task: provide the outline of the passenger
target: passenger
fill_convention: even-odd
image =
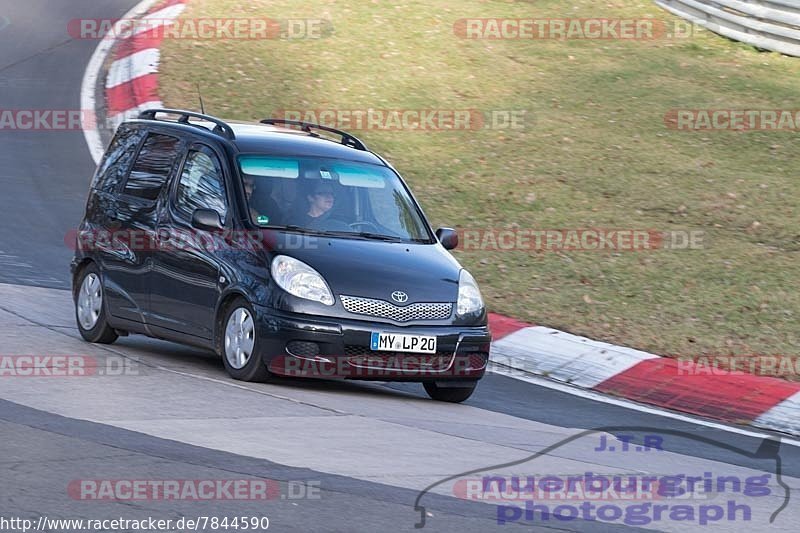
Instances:
[[[280,210],[276,202],[271,196],[271,191],[268,183],[263,179],[257,184],[254,176],[245,175],[243,180],[250,216],[253,222],[260,225],[272,225],[279,224]]]

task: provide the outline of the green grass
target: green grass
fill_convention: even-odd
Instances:
[[[455,252],[480,282],[490,310],[583,335],[671,356],[756,353],[796,356],[800,342],[800,228],[799,136],[791,132],[690,132],[669,130],[663,115],[672,108],[800,109],[800,60],[762,52],[704,31],[683,40],[619,41],[468,40],[455,37],[452,23],[466,17],[644,18],[678,20],[648,1],[619,0],[613,3],[584,0],[531,2],[446,0],[384,2],[193,0],[183,17],[328,18],[335,29],[332,36],[316,40],[165,41],[160,92],[168,106],[197,108],[195,83],[201,83],[206,110],[227,118],[254,120],[269,116],[277,109],[441,108],[445,109],[528,110],[525,130],[357,132],[372,148],[390,159],[411,185],[433,224],[467,228],[568,228],[705,229],[708,243],[704,250],[631,252]]]

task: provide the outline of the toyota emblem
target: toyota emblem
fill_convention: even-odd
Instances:
[[[401,291],[395,291],[391,294],[391,298],[395,301],[399,303],[404,303],[408,300],[408,296],[405,292]]]

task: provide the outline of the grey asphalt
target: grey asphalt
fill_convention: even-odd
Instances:
[[[776,472],[776,461],[754,456],[758,449],[777,452],[785,481],[796,490],[800,476],[800,454],[794,445],[772,450],[760,439],[585,399],[502,376],[489,375],[465,405],[449,405],[428,401],[419,385],[284,381],[266,384],[243,384],[229,380],[215,355],[133,335],[110,347],[89,346],[78,339],[67,288],[70,251],[63,238],[79,222],[93,165],[81,131],[26,132],[0,129],[0,302],[0,362],[21,354],[66,354],[92,357],[99,362],[124,360],[133,364],[130,375],[74,378],[0,377],[0,517],[112,518],[117,517],[268,516],[275,531],[412,531],[420,515],[414,505],[424,487],[469,470],[493,469],[501,462],[518,462],[517,471],[605,468],[641,472],[700,472],[705,468],[732,473]],[[10,24],[0,30],[0,109],[78,109],[81,77],[97,42],[70,40],[66,30],[69,19],[120,17],[134,1],[0,1],[0,13]],[[82,479],[220,479],[265,478],[281,481],[284,494],[289,480],[320,483],[319,499],[197,502],[185,501],[96,502],[74,500],[67,492],[70,481]],[[497,525],[495,506],[456,499],[440,487],[420,498],[428,513],[426,531],[483,531],[503,528],[582,531],[629,530],[633,527],[580,521]],[[535,459],[535,453],[588,429],[608,426],[645,428],[629,431],[639,435],[663,431],[665,436],[664,454],[603,456],[567,444]],[[759,508],[758,524],[728,524],[730,530],[793,530],[799,513],[792,502],[773,525],[762,520],[783,501],[777,492]],[[666,522],[647,526],[648,530],[685,531],[691,527]]]
[[[246,384],[229,380],[215,354],[139,336],[124,337],[111,347],[83,343],[74,326],[69,291],[0,284],[0,332],[4,354],[72,355],[92,361],[97,372],[74,377],[5,375],[0,378],[0,419],[0,456],[8,474],[0,490],[0,507],[4,515],[85,518],[153,516],[163,519],[200,513],[221,515],[261,509],[273,522],[273,530],[376,531],[382,523],[398,530],[412,529],[419,516],[414,507],[418,497],[428,513],[428,526],[434,531],[483,531],[498,527],[495,506],[446,497],[457,493],[446,482],[420,497],[420,492],[452,476],[464,480],[496,473],[511,475],[617,472],[697,475],[707,471],[738,478],[771,472],[771,495],[754,503],[754,521],[766,527],[765,517],[783,505],[784,494],[774,476],[778,466],[774,458],[754,457],[764,441],[583,399],[495,375],[487,376],[472,399],[460,406],[428,401],[419,385],[283,380],[265,384]],[[315,500],[255,502],[96,502],[72,500],[66,491],[72,479],[229,479],[241,476],[320,483],[321,497]],[[662,435],[664,452],[596,453],[596,434],[574,443],[564,441],[581,433],[581,427],[618,426],[603,433],[643,435]],[[780,447],[782,482],[796,490],[800,485],[797,447]],[[523,524],[525,528],[538,527],[579,531],[616,530],[624,526],[574,521],[567,523]],[[791,504],[770,527],[774,531],[790,530],[799,512]],[[125,374],[102,374],[119,358],[127,362]],[[658,523],[647,530],[683,531],[684,524]],[[740,522],[727,530],[742,531],[753,526]]]
[[[87,185],[95,169],[81,130],[31,131],[0,128],[0,211],[4,219],[0,227],[0,281],[62,288],[68,286],[68,267],[71,251],[64,241],[66,232],[77,227],[86,199]],[[0,0],[0,14],[8,24],[0,30],[0,108],[7,110],[78,110],[80,106],[80,87],[85,68],[98,41],[71,39],[67,28],[70,20],[82,18],[118,18],[136,3],[131,0],[98,1],[94,0]]]
[[[380,531],[389,528],[393,531],[413,531],[421,518],[413,506],[418,492],[305,469],[288,467],[268,461],[188,445],[83,421],[70,419],[0,400],[0,433],[6,437],[0,447],[2,467],[6,472],[0,494],[3,515],[27,518],[37,521],[40,516],[92,519],[118,517],[141,519],[152,517],[177,521],[182,517],[215,516],[269,517],[271,529],[279,531]],[[271,500],[202,502],[180,501],[107,502],[75,501],[65,496],[65,488],[74,480],[100,478],[105,479],[268,479],[280,482],[280,495]],[[499,526],[486,505],[432,495],[425,500],[431,530],[451,532],[469,531],[520,530],[520,525]],[[573,523],[572,531],[632,531],[637,529],[594,523]],[[313,497],[293,499],[289,494],[301,494],[300,488],[291,493],[287,488],[288,482],[320,487]],[[537,531],[562,530],[558,526],[525,528]]]

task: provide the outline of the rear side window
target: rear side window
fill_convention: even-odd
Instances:
[[[158,197],[174,166],[180,151],[180,139],[171,136],[160,134],[150,133],[145,141],[135,161],[129,176],[125,184],[124,194],[149,200],[154,200]]]
[[[177,189],[176,206],[188,219],[196,209],[211,209],[220,214],[221,220],[226,218],[226,198],[223,177],[220,164],[215,155],[208,149],[201,150],[190,150],[186,159]]]
[[[92,188],[111,193],[117,191],[120,184],[127,174],[140,142],[144,135],[141,130],[124,128],[118,131],[107,151],[96,174]]]

